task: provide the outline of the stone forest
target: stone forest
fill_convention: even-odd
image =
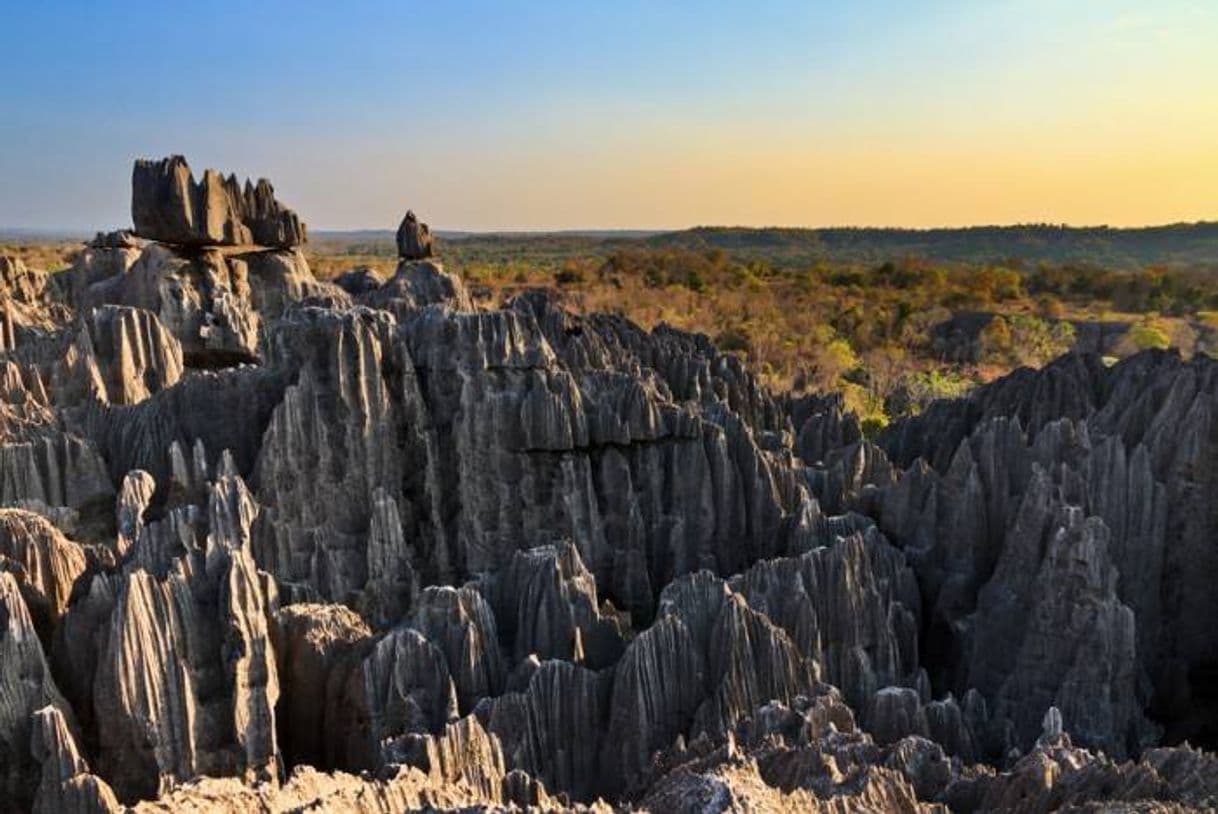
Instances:
[[[3,812],[541,810],[917,812],[1190,811],[1218,806],[1218,624],[1218,362],[1149,349],[1115,363],[1081,351],[1009,375],[867,433],[837,393],[781,395],[706,337],[662,325],[648,332],[619,314],[574,312],[540,289],[488,307],[442,266],[442,244],[412,211],[400,221],[396,274],[356,269],[324,282],[302,253],[307,227],[270,186],[209,170],[197,181],[184,158],[136,161],[132,177],[132,229],[99,234],[56,275],[0,256],[0,808]]]

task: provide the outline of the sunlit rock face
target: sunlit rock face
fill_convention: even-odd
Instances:
[[[242,187],[235,175],[224,176],[215,170],[207,170],[197,183],[184,157],[177,155],[159,160],[136,160],[132,177],[132,215],[136,235],[142,238],[182,246],[243,246],[256,245],[287,249],[305,242],[307,229],[294,212],[275,200],[273,186],[264,178],[253,184],[248,179]]]
[[[1207,679],[1218,662],[1216,552],[1215,363],[1147,352],[1112,367],[1078,354],[1009,377],[867,438],[837,396],[775,397],[706,338],[662,326],[651,332],[612,314],[573,315],[543,292],[524,293],[494,311],[476,308],[460,277],[444,270],[429,229],[410,214],[399,231],[399,267],[391,277],[355,270],[333,285],[316,280],[298,247],[305,229],[265,185],[243,187],[210,172],[197,184],[180,158],[136,165],[135,232],[100,235],[54,280],[10,261],[1,266],[0,396],[0,810],[108,812],[139,803],[143,810],[368,811],[526,807],[542,810],[1050,811],[1065,807],[1213,807],[1218,769],[1212,753],[1178,744],[1185,736],[1207,746],[1218,724],[1218,699]]]

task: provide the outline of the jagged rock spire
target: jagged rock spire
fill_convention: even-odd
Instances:
[[[429,258],[433,255],[433,247],[432,236],[427,224],[420,222],[413,211],[408,211],[400,225],[397,232],[397,242],[399,257],[405,260],[417,260]]]
[[[226,246],[257,245],[288,248],[306,241],[306,226],[293,211],[275,199],[272,185],[264,178],[254,184],[247,180],[243,187],[234,175],[225,176],[214,170],[206,170],[201,182],[196,182],[184,157],[176,155],[160,160],[139,159],[135,163],[133,173],[132,215],[136,234],[141,237],[166,243],[190,246]]]

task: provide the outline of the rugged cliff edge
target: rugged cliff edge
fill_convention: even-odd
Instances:
[[[776,397],[705,338],[662,327],[649,332],[617,316],[569,314],[542,291],[523,294],[500,310],[480,310],[437,258],[432,233],[410,213],[401,225],[397,274],[317,282],[297,249],[305,229],[270,191],[209,172],[197,185],[179,158],[137,164],[133,206],[138,234],[101,235],[54,281],[11,261],[0,263],[0,773],[0,810],[398,811],[416,808],[889,811],[1212,810],[1218,803],[1218,759],[1203,749],[1218,740],[1218,589],[1216,363],[1148,352],[1111,367],[1074,355],[933,407],[869,441],[836,397]]]

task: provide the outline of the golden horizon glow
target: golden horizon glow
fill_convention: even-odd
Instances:
[[[0,101],[9,115],[0,132],[0,226],[98,228],[127,223],[130,162],[135,157],[184,153],[197,170],[210,167],[273,179],[279,193],[316,229],[392,228],[408,206],[440,230],[673,229],[698,225],[935,227],[1043,222],[1122,227],[1218,219],[1218,4],[1209,0],[995,0],[983,3],[934,0],[914,6],[874,0],[845,5],[772,0],[748,4],[638,3],[609,7],[543,2],[515,11],[479,3],[461,13],[427,5],[404,17],[393,5],[330,9],[292,18],[292,37],[280,36],[284,10],[267,5],[218,7],[215,16],[132,17],[147,36],[103,37],[110,13],[101,7],[66,15],[49,6],[23,10],[0,57]],[[192,64],[167,30],[208,46]],[[132,58],[132,37],[160,50]],[[140,88],[114,106],[113,88]],[[66,57],[51,64],[41,57],[52,47]],[[435,42],[433,49],[403,48],[402,42]]]

